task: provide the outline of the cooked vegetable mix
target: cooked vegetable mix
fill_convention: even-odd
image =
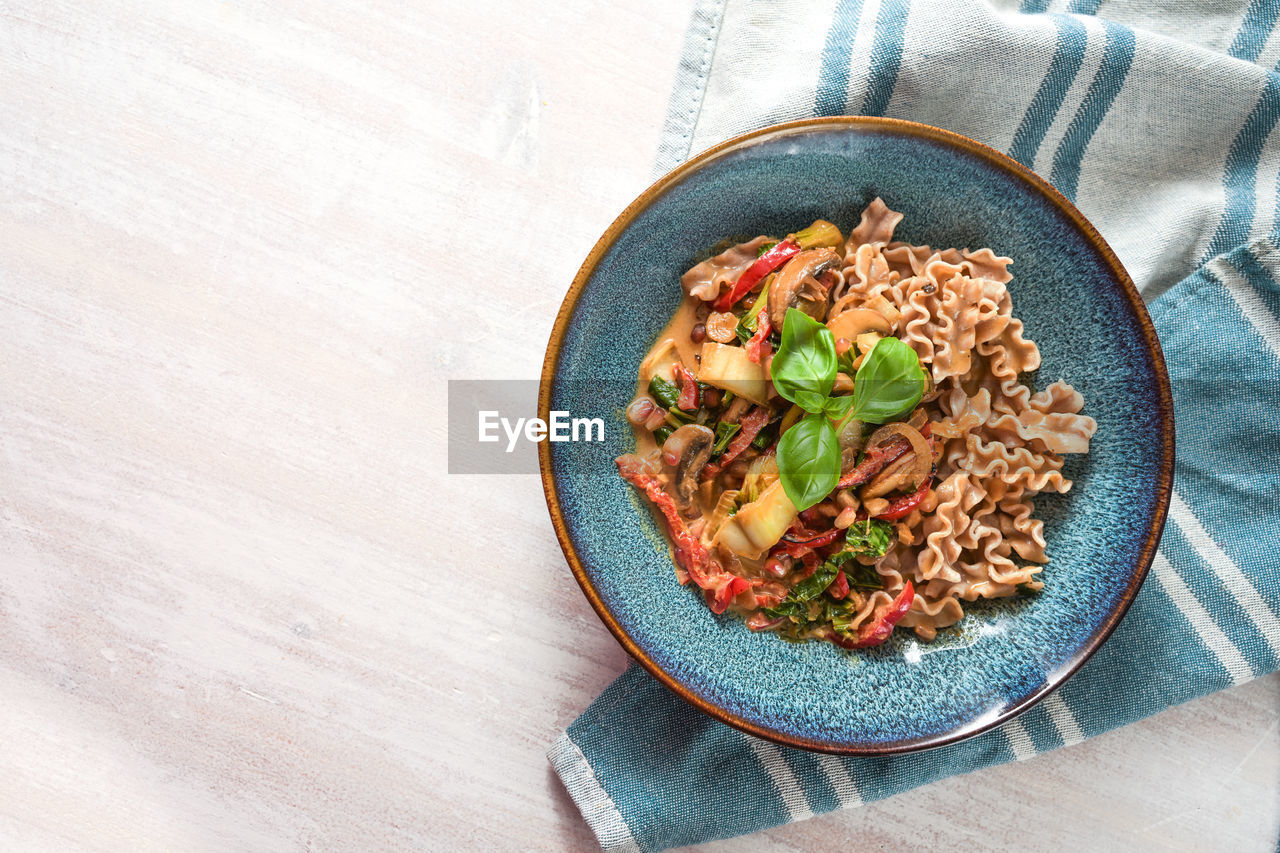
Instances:
[[[626,410],[637,436],[637,452],[618,458],[619,473],[647,497],[667,525],[680,582],[697,585],[716,614],[732,609],[754,630],[772,630],[791,641],[822,639],[852,649],[878,645],[900,624],[926,639],[963,617],[962,600],[1037,593],[1045,554],[1041,523],[1031,517],[1030,495],[1071,486],[1060,474],[1062,452],[1086,452],[1095,423],[1078,413],[1083,400],[1061,381],[1033,396],[1017,375],[1039,365],[1038,353],[1009,309],[1007,260],[989,251],[936,250],[891,241],[899,217],[876,199],[848,238],[824,219],[783,238],[762,236],[728,249],[690,269],[681,279],[688,298],[640,365],[640,391]]]

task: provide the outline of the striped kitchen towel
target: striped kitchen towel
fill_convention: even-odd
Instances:
[[[1280,2],[1150,4],[1139,0],[1027,0],[1019,7],[954,0],[706,0],[695,8],[659,153],[658,172],[730,136],[769,124],[816,115],[871,114],[911,119],[953,130],[1002,150],[1050,180],[1101,230],[1146,297],[1169,364],[1177,426],[1177,467],[1169,523],[1147,582],[1123,623],[1101,650],[1057,692],[1020,718],[971,740],[923,753],[877,758],[839,758],[791,750],[742,734],[699,713],[634,666],[609,687],[551,747],[550,760],[606,850],[653,851],[741,834],[882,798],[942,778],[1071,744],[1280,667],[1280,239],[1280,133],[1274,132],[1280,116]]]

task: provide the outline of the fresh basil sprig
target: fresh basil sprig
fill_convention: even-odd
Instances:
[[[841,457],[836,432],[829,419],[855,418],[881,424],[907,415],[921,399],[928,380],[913,349],[895,337],[882,338],[865,357],[856,375],[853,396],[830,396],[839,365],[832,334],[827,327],[797,309],[789,308],[785,316],[780,345],[771,364],[772,383],[780,395],[810,413],[784,433],[778,444],[777,459],[784,491],[799,511],[819,503],[839,481]]]
[[[856,375],[853,397],[854,416],[863,421],[883,423],[895,420],[911,412],[920,400],[926,388],[928,380],[915,352],[909,345],[895,337],[886,337],[879,340],[871,351],[865,357]]]
[[[771,365],[772,382],[780,395],[809,412],[821,412],[833,386],[837,370],[837,360],[833,335],[825,326],[797,309],[789,308],[785,315],[780,345]]]
[[[819,503],[837,484],[840,471],[840,450],[837,435],[830,421],[824,414],[811,413],[793,425],[782,435],[777,448],[777,459],[780,477],[785,493],[799,511]]]
[[[864,358],[856,373],[854,392],[851,397],[830,397],[840,360],[836,355],[834,339],[829,329],[798,309],[790,308],[786,313],[780,345],[771,366],[773,384],[781,396],[811,413],[824,413],[839,418],[851,412],[860,420],[883,424],[909,413],[920,400],[927,386],[927,378],[916,354],[909,345],[894,337],[883,337]]]

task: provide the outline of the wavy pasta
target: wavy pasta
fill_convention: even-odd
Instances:
[[[1097,426],[1093,418],[1080,414],[1085,400],[1070,385],[1058,380],[1036,394],[1020,381],[1020,375],[1040,367],[1040,353],[1034,342],[1025,337],[1023,323],[1012,314],[1010,260],[987,249],[961,252],[895,243],[880,250],[889,268],[901,277],[896,287],[888,289],[903,317],[901,331],[938,383],[930,407],[938,412],[933,431],[941,440],[937,507],[918,522],[921,544],[917,558],[905,561],[900,552],[917,546],[900,546],[883,559],[897,577],[923,586],[903,624],[926,640],[964,616],[961,601],[1010,596],[1044,587],[1038,577],[1048,560],[1043,522],[1034,517],[1034,496],[1041,492],[1065,493],[1073,485],[1062,473],[1064,453],[1086,453]]]
[[[1034,518],[1034,496],[1041,492],[1065,493],[1073,485],[1062,473],[1062,454],[1087,452],[1097,422],[1082,413],[1083,397],[1061,380],[1034,394],[1019,377],[1041,366],[1040,352],[1015,315],[1009,290],[1011,259],[986,248],[967,250],[894,242],[894,232],[903,218],[877,198],[867,207],[845,246],[845,265],[830,315],[870,307],[890,320],[891,329],[913,348],[937,385],[930,407],[935,411],[934,433],[940,440],[939,481],[925,511],[914,513],[899,523],[911,533],[880,560],[876,568],[892,590],[911,580],[918,590],[910,612],[900,622],[926,640],[963,617],[962,601],[1008,596],[1043,588],[1037,576],[1048,561],[1042,521]]]

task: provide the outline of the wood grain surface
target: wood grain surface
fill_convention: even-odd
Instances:
[[[452,378],[536,379],[552,320],[571,277],[596,237],[648,180],[689,8],[686,0],[645,3],[349,3],[108,0],[90,4],[0,0],[0,742],[0,849],[135,851],[594,850],[596,845],[543,757],[546,746],[627,663],[576,587],[553,538],[536,476],[449,477],[445,463],[445,382]],[[706,851],[894,850],[1274,850],[1280,825],[1280,679],[1274,676],[1187,705],[1069,750],[947,781],[857,810],[705,847]]]

